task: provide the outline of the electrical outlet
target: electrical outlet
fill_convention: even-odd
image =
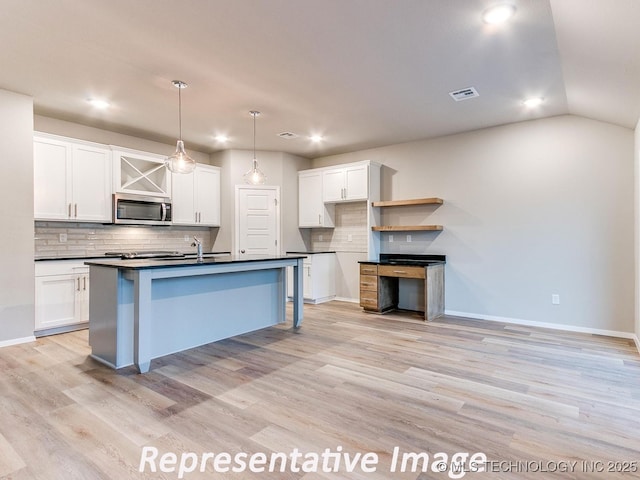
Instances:
[[[412,241],[412,237],[411,235],[407,235],[406,238],[407,243],[411,243]]]
[[[59,236],[59,242],[62,243],[66,243],[67,241],[67,234],[65,233],[60,233]]]
[[[352,234],[348,234],[347,240],[348,242],[352,242],[353,241],[353,237]]]
[[[560,303],[560,296],[557,294],[552,294],[552,301],[551,299],[552,304],[557,305],[561,304]]]
[[[319,235],[318,237],[318,241],[321,242],[323,241],[323,235]]]
[[[184,240],[185,242],[189,242],[191,238],[191,237],[187,235],[184,235]]]
[[[394,239],[393,235],[389,235],[388,237],[389,239],[389,243],[393,243]]]

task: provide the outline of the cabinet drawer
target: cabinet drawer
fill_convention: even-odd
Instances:
[[[361,292],[364,291],[377,291],[378,287],[378,277],[374,275],[360,275],[360,288]]]
[[[378,310],[378,299],[377,292],[369,291],[362,291],[361,289],[360,296],[360,306],[366,308]]]
[[[35,262],[35,277],[57,275],[80,275],[89,273],[89,266],[84,264],[84,260],[51,260],[47,261],[39,261]]]
[[[390,265],[378,265],[378,275],[380,276],[424,279],[425,277],[425,267],[412,266]]]
[[[378,266],[376,265],[364,264],[360,264],[360,274],[363,275],[374,275],[374,276],[378,274]]]

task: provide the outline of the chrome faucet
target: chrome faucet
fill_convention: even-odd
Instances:
[[[195,246],[197,250],[197,262],[202,264],[203,260],[203,253],[202,244],[200,240],[196,237],[194,235],[194,241],[191,246]]]

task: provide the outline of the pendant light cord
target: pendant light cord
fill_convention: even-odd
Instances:
[[[252,112],[253,120],[253,157],[254,163],[255,163],[256,159],[256,146],[255,148],[256,142],[256,116],[257,116],[256,112]],[[254,168],[255,168],[255,165],[254,164]]]
[[[182,142],[182,131],[181,112],[181,94],[182,86],[180,85],[178,85],[179,99],[179,138]]]

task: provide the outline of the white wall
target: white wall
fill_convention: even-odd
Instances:
[[[634,191],[635,195],[634,199],[635,211],[635,233],[634,237],[635,263],[635,324],[636,346],[640,352],[640,118],[635,128],[634,141]]]
[[[0,90],[0,142],[3,151],[0,157],[0,167],[4,173],[0,177],[0,216],[2,220],[2,227],[0,231],[0,346],[33,337],[34,323],[34,258],[33,184],[33,105],[31,97]]]
[[[412,233],[412,243],[404,242],[404,235],[394,234],[394,242],[390,244],[388,234],[383,234],[382,251],[447,254],[446,283],[446,311],[457,314],[574,326],[578,328],[634,332],[634,233],[633,130],[579,117],[568,115],[509,125],[462,134],[315,159],[312,167],[317,167],[368,159],[383,164],[381,198],[385,200],[438,196],[446,202],[440,207],[405,207],[399,210],[385,209],[383,223],[435,223],[445,226],[441,233]],[[551,305],[551,294],[560,294],[561,305]]]

